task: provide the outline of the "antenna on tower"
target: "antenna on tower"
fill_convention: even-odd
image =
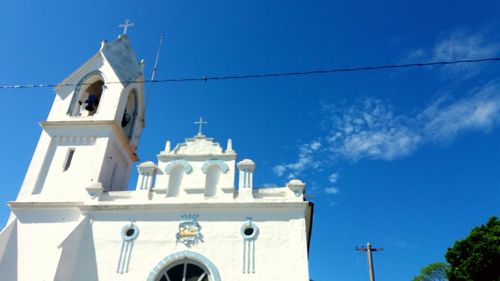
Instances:
[[[163,33],[160,38],[159,46],[156,57],[152,74],[151,80],[154,80],[155,78],[158,65],[161,50],[163,43],[164,37]]]
[[[159,46],[157,52],[155,61],[152,73],[151,80],[153,82],[155,79],[156,74],[158,66],[159,60],[160,55],[164,39],[164,34],[162,34],[160,38]],[[150,95],[150,90],[152,83],[151,84],[150,82],[146,91],[146,98],[145,107],[147,111],[147,107]]]

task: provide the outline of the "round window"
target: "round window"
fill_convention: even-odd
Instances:
[[[249,227],[245,229],[244,232],[245,235],[250,236],[254,233],[254,229],[251,227]]]
[[[136,239],[139,233],[139,229],[138,228],[135,224],[131,223],[124,226],[122,229],[121,235],[123,240],[125,241],[129,241],[134,240]]]
[[[257,226],[252,222],[251,221],[247,221],[241,228],[240,232],[244,239],[253,239],[257,236],[259,231]]]
[[[135,232],[136,231],[132,228],[129,229],[128,228],[125,234],[128,238],[129,237],[133,236],[133,235]]]

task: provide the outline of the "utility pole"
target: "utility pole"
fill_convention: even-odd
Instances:
[[[372,252],[381,251],[384,249],[380,248],[373,248],[371,247],[371,243],[368,242],[366,247],[356,247],[355,249],[356,251],[360,251],[367,252],[368,260],[369,271],[370,277],[370,281],[375,281],[374,271],[373,264],[372,256]]]

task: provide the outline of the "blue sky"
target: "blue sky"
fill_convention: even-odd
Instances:
[[[376,275],[379,280],[409,280],[426,264],[443,260],[446,249],[456,240],[465,237],[472,227],[484,223],[491,215],[500,215],[500,95],[499,62],[467,65],[248,80],[155,84],[150,87],[146,123],[139,147],[140,160],[154,160],[168,138],[175,144],[198,132],[193,123],[200,115],[209,122],[204,132],[224,144],[231,137],[240,159],[251,158],[257,163],[255,178],[257,186],[284,185],[292,176],[304,180],[316,206],[310,257],[311,277],[315,280],[367,280],[366,256],[353,250],[369,241],[385,250],[375,254]],[[103,39],[112,40],[121,32],[117,25],[129,17],[136,25],[129,30],[129,38],[138,56],[147,61],[146,74],[151,72],[160,35],[166,36],[157,75],[157,79],[310,70],[328,68],[500,56],[500,4],[496,1],[324,1],[150,1],[84,1],[44,1],[6,0],[0,4],[0,84],[58,83],[97,51]],[[46,118],[54,96],[52,89],[0,90],[3,99],[0,148],[1,205],[0,220],[5,222],[9,213],[5,203],[15,199],[40,133],[38,123]]]

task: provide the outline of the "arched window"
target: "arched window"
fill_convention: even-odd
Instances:
[[[137,94],[135,89],[128,94],[126,106],[123,115],[121,123],[122,129],[125,135],[128,139],[131,139],[133,135],[133,130],[135,123],[135,122],[137,115]]]
[[[199,264],[194,261],[188,259],[184,259],[171,265],[164,270],[158,277],[156,281],[210,281],[210,275],[209,271]]]
[[[205,257],[197,253],[185,250],[174,253],[164,258],[157,264],[153,268],[146,281],[221,281],[220,275],[217,269],[213,263]]]
[[[103,91],[104,87],[104,79],[97,73],[92,73],[82,80],[75,89],[71,103],[67,113],[71,116],[90,116],[94,115],[97,111]]]

